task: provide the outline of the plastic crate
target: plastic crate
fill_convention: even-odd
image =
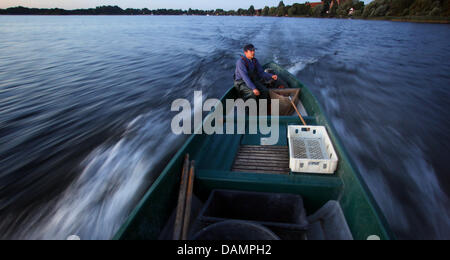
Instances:
[[[289,165],[292,172],[326,174],[333,174],[337,168],[338,158],[327,132],[325,126],[288,126],[288,134],[290,163]]]

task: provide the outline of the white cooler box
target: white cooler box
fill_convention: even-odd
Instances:
[[[338,158],[331,141],[324,126],[288,126],[289,155],[290,157],[290,168],[292,172],[314,173],[321,174],[333,174],[337,168]]]

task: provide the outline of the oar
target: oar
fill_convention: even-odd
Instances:
[[[302,122],[305,126],[307,125],[305,121],[298,110],[291,97],[290,95],[289,97],[288,97],[291,103],[298,115]]]

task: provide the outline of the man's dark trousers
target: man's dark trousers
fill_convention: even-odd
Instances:
[[[251,99],[257,99],[255,100],[262,99],[270,99],[269,91],[266,86],[262,83],[262,80],[256,80],[252,81],[258,90],[259,90],[260,94],[261,95],[257,96],[254,94],[252,89],[248,87],[246,83],[242,80],[238,80],[234,82],[234,86],[238,92],[239,93],[239,97],[246,101],[246,100]]]

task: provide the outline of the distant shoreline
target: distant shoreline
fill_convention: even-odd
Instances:
[[[357,20],[380,21],[385,21],[404,22],[423,23],[446,24],[450,24],[450,17],[424,17],[416,16],[410,17],[412,16],[398,17],[374,17],[366,18],[361,16],[359,17],[322,17],[302,16],[296,16],[292,17],[284,17],[287,18],[304,18],[327,19],[336,19],[353,20]]]
[[[342,17],[344,18],[336,17],[324,17],[302,16],[296,16],[292,17],[273,17],[274,18],[303,18],[326,19],[347,19],[362,20],[383,21],[404,22],[421,23],[444,24],[450,24],[450,18],[444,17],[431,18],[429,17],[373,17],[369,18],[359,17]],[[0,16],[208,16],[206,15],[161,15],[139,14],[0,14]],[[241,17],[242,16],[236,15],[220,15],[223,16]],[[259,17],[271,17],[273,16],[256,16]]]
[[[167,16],[221,16],[276,17],[305,18],[349,19],[421,23],[450,24],[450,0],[440,1],[431,0],[424,2],[426,0],[398,0],[394,1],[380,0],[374,0],[366,5],[362,0],[324,0],[320,2],[286,5],[282,1],[276,6],[266,6],[262,9],[256,9],[252,4],[249,9],[227,10],[222,9],[208,10],[202,10],[189,8],[188,10],[159,8],[151,10],[147,8],[138,9],[134,8],[127,8],[123,9],[116,5],[108,5],[96,6],[95,8],[75,9],[68,10],[60,8],[34,8],[19,6],[0,9],[0,15],[57,15],[61,16],[72,15],[86,15],[90,16],[105,15],[119,15],[123,16],[136,15]]]
[[[441,17],[437,18],[423,17],[381,17],[379,18],[355,18],[353,19],[372,20],[390,21],[399,22],[404,22],[423,23],[446,24],[450,24],[450,18],[445,18]]]

